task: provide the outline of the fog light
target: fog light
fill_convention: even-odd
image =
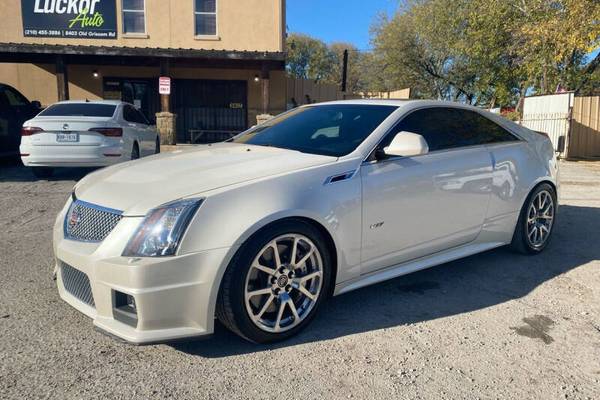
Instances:
[[[135,304],[135,299],[134,297],[130,295],[126,295],[126,300],[127,306],[131,308],[133,311],[137,312],[136,303]]]
[[[137,328],[138,318],[137,312],[138,313],[136,301],[134,296],[124,293],[117,291],[113,291],[113,316],[116,320],[131,326]]]

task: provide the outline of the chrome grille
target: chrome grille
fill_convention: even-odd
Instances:
[[[76,298],[94,308],[95,304],[88,276],[84,273],[64,263],[61,263],[61,278],[66,291]]]
[[[75,200],[69,209],[65,218],[65,237],[69,239],[88,242],[100,242],[104,240],[116,226],[122,218],[122,213],[117,210],[108,209],[78,200]]]

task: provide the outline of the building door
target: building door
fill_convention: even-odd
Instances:
[[[104,99],[111,100],[119,100],[127,102],[134,105],[139,110],[140,110],[149,121],[154,125],[156,119],[155,114],[160,111],[159,97],[156,79],[141,79],[119,78],[104,78]]]
[[[180,79],[174,81],[174,111],[177,115],[177,141],[184,143],[207,143],[223,141],[236,134],[247,129],[247,81],[219,80],[186,80]]]

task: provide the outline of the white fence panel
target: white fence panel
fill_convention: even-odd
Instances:
[[[573,93],[563,93],[550,95],[529,97],[524,100],[522,125],[530,129],[548,134],[556,150],[558,150],[561,136],[565,140],[568,134],[570,125],[570,115],[574,97]]]

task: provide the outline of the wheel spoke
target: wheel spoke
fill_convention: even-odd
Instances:
[[[529,237],[532,241],[532,243],[535,239],[535,235],[537,231],[537,226],[534,226],[532,230],[530,231],[528,235]],[[534,238],[532,240],[532,236],[533,234]]]
[[[295,263],[297,256],[297,247],[299,240],[297,237],[294,237],[291,255],[290,262],[292,266],[293,266],[297,265]]]
[[[257,269],[268,274],[273,276],[276,274],[276,270],[265,266],[260,264],[253,264],[252,267]]]
[[[300,284],[306,283],[305,282],[317,277],[321,277],[322,276],[322,272],[321,271],[317,271],[304,276],[299,278],[299,280]]]
[[[246,296],[248,299],[261,295],[272,293],[272,292],[271,288],[266,288],[258,290],[257,290],[250,292],[247,293]]]
[[[289,307],[294,317],[294,323],[298,323],[300,320],[300,316],[299,316],[295,305],[293,301],[291,299],[288,301]]]
[[[269,297],[261,309],[258,314],[255,315],[255,319],[260,319],[272,303],[275,298],[275,296],[272,292]]]
[[[291,285],[311,300],[314,301],[316,297],[314,294],[309,291],[306,287],[299,283],[297,284]]]
[[[271,248],[273,249],[275,265],[276,265],[276,269],[278,269],[282,266],[281,261],[278,247],[276,241],[273,241],[271,244]]]
[[[278,312],[276,321],[275,322],[275,331],[279,331],[281,328],[280,324],[281,322],[282,317],[285,310],[285,307],[287,303],[287,301],[282,301],[280,304]]]
[[[311,243],[311,247],[310,249],[307,253],[295,266],[295,267],[299,267],[303,266],[306,262],[311,256],[315,250],[314,244],[313,246]]]

